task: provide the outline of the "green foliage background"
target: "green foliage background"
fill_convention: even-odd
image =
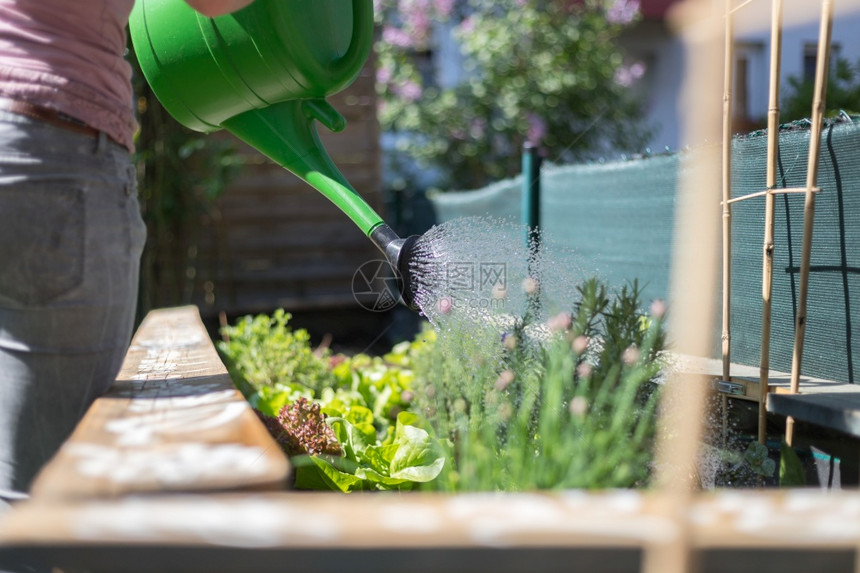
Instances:
[[[852,64],[849,60],[842,58],[837,58],[832,64],[826,92],[826,101],[825,116],[833,117],[844,111],[848,115],[860,115],[860,60]],[[781,122],[794,121],[810,117],[812,106],[814,90],[814,81],[791,75],[787,80],[787,87],[781,109]]]
[[[522,143],[529,141],[542,148],[546,156],[559,163],[598,157],[608,152],[640,151],[649,134],[640,121],[641,106],[618,75],[625,67],[625,57],[617,43],[620,33],[635,20],[634,12],[615,17],[613,10],[626,6],[625,0],[460,0],[442,10],[439,2],[403,2],[399,0],[383,0],[377,3],[377,20],[383,31],[376,45],[381,126],[385,130],[413,135],[400,140],[399,150],[424,165],[437,168],[445,176],[444,184],[459,189],[473,188],[519,173]],[[432,32],[415,25],[417,17],[409,12],[416,4],[436,6],[424,18],[450,22],[461,47],[467,80],[455,86],[436,86],[432,74],[420,67],[416,58],[432,48]]]

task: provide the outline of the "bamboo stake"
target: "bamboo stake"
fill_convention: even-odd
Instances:
[[[722,326],[721,339],[722,361],[722,380],[731,381],[731,332],[730,327],[731,305],[731,166],[732,140],[732,106],[734,55],[734,40],[732,6],[732,0],[725,0],[724,81],[723,108],[722,159],[722,235],[723,239],[722,276]],[[728,398],[724,393],[721,397],[721,425],[723,440],[727,441],[728,423]]]
[[[723,96],[722,171],[722,230],[723,240],[722,281],[722,380],[730,381],[730,350],[731,346],[730,325],[731,283],[731,165],[732,139],[732,101],[733,79],[734,45],[733,20],[731,9],[732,0],[726,0],[725,17],[724,91]],[[727,398],[723,396],[723,408],[725,411]]]
[[[748,5],[755,1],[756,0],[746,0],[734,8],[729,10],[728,14],[733,14],[733,13],[738,11]]]
[[[808,285],[816,193],[812,191],[816,187],[817,181],[822,126],[829,69],[830,47],[833,18],[833,0],[824,0],[822,6],[813,103],[811,114],[811,123],[807,175],[807,191],[804,207],[804,222],[799,282],[799,288],[790,384],[790,393],[798,393],[807,314]],[[789,445],[793,444],[794,420],[791,416],[786,419],[785,441]]]
[[[769,98],[767,136],[767,161],[765,207],[765,222],[763,252],[761,341],[760,356],[760,390],[758,420],[758,439],[761,444],[766,444],[766,436],[767,398],[769,390],[769,359],[772,315],[772,289],[773,275],[775,199],[773,191],[776,186],[779,146],[779,90],[782,35],[782,0],[772,0]]]
[[[811,190],[805,187],[799,188],[786,188],[770,189],[763,191],[751,193],[743,196],[734,198],[728,201],[729,204],[753,198],[765,196],[769,194],[775,195],[782,194],[799,194],[801,193],[806,194]],[[816,193],[820,192],[820,188],[815,187],[811,191]]]

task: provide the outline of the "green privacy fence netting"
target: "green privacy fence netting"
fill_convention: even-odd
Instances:
[[[614,287],[636,279],[644,286],[643,299],[669,298],[669,275],[673,246],[677,185],[685,154],[670,154],[612,163],[545,167],[541,179],[541,227],[547,240],[573,248],[588,266]],[[860,271],[860,123],[844,121],[830,123],[823,132],[818,184],[822,191],[816,199],[803,371],[805,375],[852,383],[856,380],[855,362],[860,361]],[[732,205],[732,362],[758,366],[761,342],[761,289],[764,218],[764,198],[755,198]],[[771,355],[771,369],[790,371],[800,260],[804,195],[777,195],[776,203]],[[438,194],[431,196],[438,223],[462,216],[482,215],[520,219],[522,185],[519,176],[477,191]],[[766,169],[766,134],[761,132],[734,139],[732,158],[732,196],[738,197],[764,190]],[[809,131],[795,125],[784,128],[780,136],[779,187],[805,187]],[[721,217],[720,197],[714,197],[714,217]],[[714,325],[714,353],[718,352],[719,324]]]
[[[860,125],[853,122],[829,125],[823,132],[818,182],[822,192],[817,195],[810,269],[803,371],[807,374],[845,382],[856,382],[855,357],[860,357],[860,336],[854,331],[860,324]],[[762,241],[764,220],[763,198],[738,203],[733,209],[733,273],[732,344],[734,358],[745,363],[757,363],[760,343]],[[775,241],[773,291],[771,364],[781,370],[790,371],[803,226],[804,195],[777,195],[773,237]],[[758,135],[736,140],[733,153],[733,195],[739,196],[762,189],[765,178],[766,136]],[[802,187],[806,186],[807,156],[810,133],[803,128],[781,133],[778,181],[780,187]]]

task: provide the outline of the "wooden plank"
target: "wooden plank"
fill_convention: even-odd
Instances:
[[[227,236],[232,252],[236,253],[246,249],[258,250],[263,249],[289,250],[303,247],[324,245],[330,248],[351,247],[358,243],[373,247],[364,234],[347,221],[317,223],[297,222],[269,224],[262,222],[254,229],[247,227],[241,227],[230,230]]]
[[[807,376],[800,378],[800,394],[790,394],[791,373],[771,370],[768,380],[769,391],[766,410],[772,414],[787,416],[852,436],[860,437],[860,386]],[[716,385],[722,382],[721,367],[716,359],[676,355],[671,360],[673,369],[683,373],[708,375]],[[730,382],[742,387],[742,394],[728,396],[735,399],[758,401],[760,397],[758,367],[733,364],[731,368],[732,376]]]
[[[233,263],[230,267],[225,267],[224,271],[231,273],[254,271],[262,271],[274,269],[284,266],[296,266],[310,264],[298,253],[291,253],[275,254],[262,250],[256,253],[247,251],[242,259]],[[363,249],[347,249],[332,251],[320,248],[316,249],[310,247],[309,251],[315,253],[311,264],[319,268],[325,265],[349,267],[351,275],[359,265],[355,261],[371,259],[366,255],[373,254],[377,260],[383,257],[375,250],[370,251]]]
[[[684,374],[703,375],[713,380],[722,380],[722,365],[718,359],[676,354],[669,356],[670,368],[674,371]],[[731,377],[730,381],[742,385],[746,390],[746,395],[731,396],[729,397],[757,401],[759,396],[759,367],[732,363],[730,369]],[[787,392],[790,384],[790,373],[771,370],[769,374],[769,383],[770,391],[774,393]],[[818,389],[826,390],[842,385],[839,383],[812,377],[803,377],[802,384],[805,389],[811,391]]]
[[[276,261],[261,259],[251,259],[245,258],[240,266],[234,266],[230,275],[231,280],[238,284],[242,282],[277,283],[295,281],[303,282],[333,280],[339,281],[345,279],[349,288],[352,278],[361,265],[351,261],[326,261],[324,255],[318,260],[293,266],[280,264]],[[381,260],[383,255],[379,254],[376,258]],[[370,256],[364,260],[371,260]]]
[[[841,432],[851,436],[860,437],[860,386],[811,377],[801,377],[800,382],[800,394],[790,394],[790,373],[771,371],[769,375],[769,390],[766,412],[783,416],[791,416],[799,420]],[[703,374],[711,378],[716,387],[722,380],[720,363],[715,359],[676,355],[671,360],[673,369],[682,373]],[[759,401],[760,391],[758,367],[733,364],[731,368],[732,376],[730,382],[742,388],[742,394],[729,396],[729,398]]]
[[[222,224],[228,225],[248,223],[242,219],[252,218],[301,219],[309,215],[332,220],[347,220],[346,215],[326,198],[313,189],[292,188],[288,192],[263,186],[259,187],[244,186],[236,192],[222,198],[220,204]],[[378,199],[378,194],[372,197],[364,194],[365,199],[371,204]],[[274,213],[267,208],[282,208],[281,212]]]
[[[120,373],[111,389],[93,404],[70,438],[38,476],[32,489],[35,499],[114,496],[143,492],[177,492],[267,488],[282,489],[286,487],[289,470],[287,459],[234,385],[218,356],[194,306],[152,311],[144,320],[133,339]]]
[[[860,389],[856,385],[844,384],[834,384],[832,388],[823,388],[805,389],[799,394],[780,393],[768,395],[767,411],[778,415],[787,416],[822,427],[832,429],[856,437],[860,437]]]
[[[340,249],[333,251],[322,249],[315,249],[311,247],[308,254],[315,253],[315,257],[303,256],[298,253],[274,253],[264,250],[254,251],[248,250],[243,252],[242,258],[231,262],[222,264],[217,273],[213,273],[213,277],[227,279],[241,274],[284,270],[291,274],[291,269],[300,268],[304,265],[310,265],[320,268],[324,266],[331,268],[340,268],[350,278],[363,262],[382,259],[382,255],[376,250],[359,249]],[[214,265],[215,261],[201,256],[198,260],[199,266]]]
[[[243,170],[241,175],[225,192],[224,197],[234,196],[240,198],[245,191],[258,189],[271,193],[281,193],[288,191],[320,193],[288,171],[266,160],[264,163],[249,165]],[[374,176],[378,176],[376,163],[370,163],[363,165],[347,165],[349,173],[347,177],[349,182],[364,196],[379,192],[378,181],[374,180]],[[355,180],[365,180],[364,184],[360,185]]]
[[[160,571],[281,571],[288,564],[291,570],[388,572],[475,571],[517,572],[546,571],[639,571],[641,551],[654,543],[675,543],[686,537],[703,562],[703,571],[756,571],[760,573],[826,570],[814,565],[829,564],[838,567],[827,571],[853,571],[853,558],[860,539],[860,504],[855,493],[806,490],[727,490],[694,496],[691,505],[678,519],[668,519],[663,509],[671,501],[661,494],[632,491],[441,495],[416,493],[403,495],[274,493],[154,496],[48,504],[33,502],[20,504],[0,524],[0,559],[13,555],[48,558],[51,564],[97,571],[143,571],[142,564]]]
[[[307,288],[301,290],[291,289],[287,292],[281,290],[277,293],[273,293],[266,290],[255,292],[243,291],[232,296],[225,294],[219,296],[226,298],[230,296],[230,301],[225,304],[220,298],[216,300],[220,306],[209,308],[201,308],[201,314],[208,318],[216,318],[223,308],[229,308],[231,313],[237,315],[271,313],[273,308],[283,308],[292,312],[305,311],[355,310],[359,308],[353,295],[349,292],[339,292],[329,289],[321,293],[314,285],[313,292],[308,292]]]

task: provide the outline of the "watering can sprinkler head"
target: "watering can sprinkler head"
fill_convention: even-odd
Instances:
[[[414,258],[414,248],[419,236],[413,235],[403,238],[399,237],[387,224],[381,224],[374,229],[369,236],[371,240],[384,255],[395,273],[397,279],[403,305],[413,310],[418,310],[415,300],[416,286],[412,279],[413,275],[410,269],[410,264]]]

